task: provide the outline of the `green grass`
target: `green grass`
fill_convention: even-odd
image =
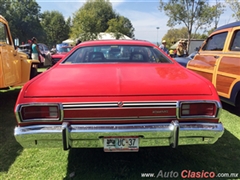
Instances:
[[[36,70],[40,73],[43,72],[47,70],[47,68],[39,68]]]
[[[175,149],[169,147],[147,148],[141,148],[138,153],[104,153],[102,149],[72,149],[69,151],[64,151],[61,149],[24,149],[16,142],[13,134],[13,130],[16,124],[13,110],[16,99],[20,89],[18,89],[0,92],[0,179],[7,180],[17,180],[21,179],[34,180],[40,179],[41,180],[61,180],[72,179],[76,180],[80,179],[95,180],[118,180],[127,179],[131,180],[152,179],[162,179],[160,178],[141,178],[141,173],[155,173],[156,176],[161,169],[164,172],[176,171],[180,174],[182,170],[203,171],[201,170],[225,173],[239,173],[240,179],[240,117],[238,112],[231,110],[234,108],[224,104],[224,108],[221,119],[226,129],[223,136],[213,145],[185,146],[181,146]],[[228,178],[219,178],[223,180]]]

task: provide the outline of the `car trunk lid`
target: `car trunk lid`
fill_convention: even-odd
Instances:
[[[191,95],[209,95],[212,93],[210,88],[207,85],[204,79],[184,68],[180,68],[179,65],[173,64],[132,64],[59,64],[59,66],[50,69],[29,83],[25,91],[25,97],[80,97],[103,96],[151,96],[158,96]]]

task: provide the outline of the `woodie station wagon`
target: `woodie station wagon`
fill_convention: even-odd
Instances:
[[[209,80],[213,83],[219,95],[221,100],[236,107],[240,110],[240,48],[240,21],[228,24],[227,24],[216,29],[208,38],[205,42],[200,50],[196,55],[193,60],[189,61],[187,68],[195,72]]]

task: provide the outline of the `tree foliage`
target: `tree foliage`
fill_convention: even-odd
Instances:
[[[187,39],[188,35],[187,28],[185,27],[178,29],[171,28],[173,29],[168,30],[166,34],[164,35],[163,39],[167,41],[167,43],[172,44],[173,44],[179,40],[182,39]]]
[[[44,34],[43,30],[40,24],[40,20],[39,20],[41,15],[40,12],[40,7],[35,0],[8,0],[3,3],[5,5],[0,8],[3,13],[1,12],[3,16],[7,19],[10,27],[13,38],[19,38],[20,42],[25,42],[32,37],[35,36],[39,39],[44,38],[43,34]]]
[[[213,21],[215,16],[216,16],[216,12],[221,15],[222,12],[217,8],[213,8],[213,6],[210,6],[207,0],[170,0],[166,2],[165,0],[160,0],[160,4],[159,9],[160,11],[164,11],[165,13],[169,18],[167,24],[169,27],[173,27],[177,25],[183,24],[187,29],[188,33],[188,40],[189,44],[192,37],[192,33],[196,34],[196,32],[200,29],[206,28],[210,26]]]
[[[225,9],[226,6],[222,3],[221,4],[220,0],[215,0],[215,5],[212,6],[213,18],[214,24],[214,28],[215,30],[218,26],[219,20],[220,20],[220,16],[224,13]]]
[[[164,35],[163,39],[166,40],[167,44],[167,47],[169,47],[176,43],[177,41],[185,39],[188,39],[188,29],[185,27],[181,27],[183,28],[175,29],[173,28],[167,31],[168,32]],[[192,39],[199,39],[203,40],[207,38],[209,36],[205,34],[194,33],[196,34],[192,34]]]
[[[110,0],[88,0],[79,10],[74,13],[73,18],[71,30],[71,36],[72,38],[76,38],[81,37],[82,41],[95,39],[100,32],[113,31],[118,38],[121,32],[122,33],[128,35],[132,35],[129,37],[133,37],[133,32],[134,30],[130,21],[125,17],[117,15],[113,10],[112,5],[109,1]],[[120,23],[122,27],[120,27],[118,23]]]
[[[56,11],[46,11],[42,13],[41,24],[43,28],[46,35],[45,40],[44,42],[50,46],[60,43],[69,37],[70,27],[70,23],[71,19],[69,18],[65,21],[64,17],[60,12]]]
[[[240,4],[239,0],[225,0],[226,4],[227,2],[230,8],[233,12],[232,17],[233,17],[237,20],[239,21],[240,19]]]
[[[115,36],[118,40],[123,34],[128,36],[129,37],[134,37],[134,29],[130,20],[127,18],[123,16],[118,15],[116,18],[112,19],[111,18],[108,22],[109,27],[108,28],[106,31],[107,32],[111,32],[115,33]]]

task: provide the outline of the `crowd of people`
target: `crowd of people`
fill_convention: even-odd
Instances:
[[[38,60],[40,61],[39,57],[41,56],[44,57],[45,55],[41,53],[40,49],[39,51],[39,46],[38,46],[36,37],[34,37],[30,40],[28,40],[28,42],[30,45],[30,58],[34,60]],[[81,40],[79,39],[77,39],[75,46],[76,46],[81,43]],[[51,50],[51,52],[54,51],[56,51],[56,46],[54,45]]]
[[[184,57],[188,56],[187,45],[186,41],[182,40],[181,39],[178,43],[178,47],[177,45],[176,49],[171,49],[169,50],[166,45],[167,41],[166,43],[166,40],[162,40],[162,42],[160,46],[158,47],[160,48],[167,54],[171,56],[172,57]]]

